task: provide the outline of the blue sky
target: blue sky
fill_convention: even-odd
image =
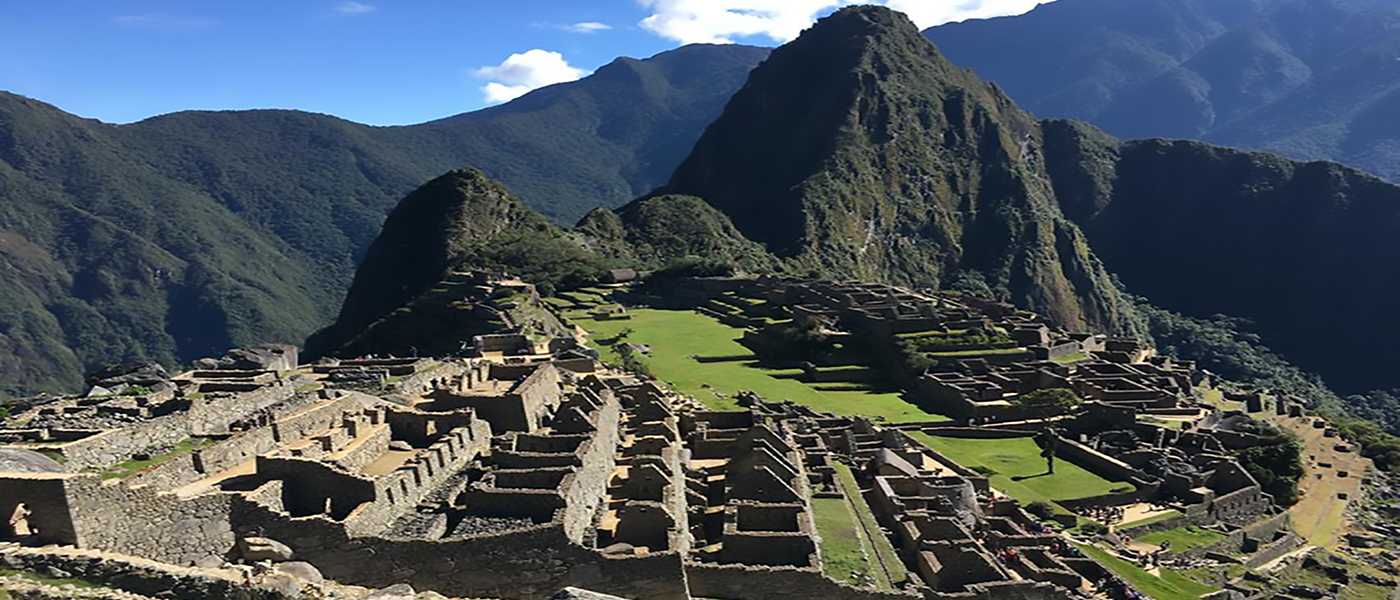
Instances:
[[[579,78],[619,56],[645,57],[691,42],[729,42],[776,45],[794,36],[812,20],[849,0],[11,0],[0,3],[0,39],[5,40],[0,60],[0,89],[39,99],[78,115],[118,123],[186,109],[292,108],[336,115],[355,121],[380,125],[416,123],[477,109],[546,84]],[[877,0],[908,13],[923,27],[951,20],[1025,12],[1039,0]]]

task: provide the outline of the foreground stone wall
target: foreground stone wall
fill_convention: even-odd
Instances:
[[[738,565],[692,564],[686,565],[691,595],[698,598],[722,598],[730,600],[910,600],[918,598],[976,600],[1067,600],[1072,597],[1063,589],[1050,584],[1021,581],[971,586],[967,592],[949,593],[927,591],[923,594],[853,587],[827,578],[816,570],[787,567],[761,567]]]
[[[17,506],[24,505],[29,512],[27,522],[31,529],[36,529],[44,542],[59,544],[76,544],[78,537],[69,511],[66,487],[70,475],[49,473],[5,473],[0,479],[0,535],[7,537],[13,534],[7,519],[15,513]]]
[[[179,565],[190,565],[211,557],[222,558],[231,552],[235,542],[229,521],[230,497],[222,494],[212,494],[186,499],[146,486],[129,486],[120,481],[102,481],[96,476],[84,474],[67,479],[66,498],[71,511],[78,546],[121,553]]]
[[[678,553],[662,553],[626,558],[608,558],[569,541],[561,524],[548,524],[501,534],[442,540],[395,540],[375,536],[351,537],[338,525],[320,516],[292,518],[240,497],[233,500],[234,519],[242,535],[262,534],[291,546],[297,558],[314,564],[326,577],[350,584],[379,588],[406,582],[416,589],[436,591],[449,596],[503,598],[511,600],[534,600],[564,587],[578,587],[626,597],[653,600],[688,600],[686,581]]]
[[[61,570],[75,578],[146,596],[187,600],[280,600],[285,597],[273,591],[243,586],[240,579],[216,571],[183,569],[144,559],[109,555],[74,549],[50,548],[38,549],[20,548],[7,551],[0,555],[1,563],[17,569],[41,573],[53,569]]]

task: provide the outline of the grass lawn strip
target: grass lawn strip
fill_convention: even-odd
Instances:
[[[1100,548],[1088,545],[1075,544],[1085,553],[1138,589],[1156,600],[1196,600],[1207,594],[1215,592],[1218,588],[1200,583],[1182,574],[1166,568],[1160,569],[1161,577],[1151,574],[1131,562],[1117,557]]]
[[[812,498],[812,504],[814,521],[821,539],[821,550],[824,572],[830,579],[850,583],[860,584],[858,575],[871,575],[882,588],[888,589],[888,583],[882,570],[871,563],[855,518],[846,500],[838,498]]]
[[[910,436],[966,468],[984,467],[995,472],[988,478],[992,487],[1024,504],[1039,501],[1052,503],[1056,501],[1078,499],[1106,494],[1117,488],[1131,484],[1125,481],[1110,481],[1063,459],[1057,460],[1054,475],[1046,474],[1046,464],[1039,447],[1032,438],[983,439],[934,436],[919,432],[910,432]]]
[[[1138,541],[1145,544],[1158,545],[1165,541],[1170,543],[1170,552],[1177,553],[1214,544],[1226,539],[1226,535],[1215,531],[1206,529],[1194,525],[1171,529],[1154,531],[1134,538]]]
[[[145,460],[129,460],[110,467],[101,474],[104,479],[128,478],[148,468],[155,466],[213,444],[216,440],[205,438],[192,437],[179,442],[169,451],[163,454],[157,455]]]
[[[874,555],[883,566],[882,572],[877,575],[877,581],[883,581],[890,584],[887,589],[893,589],[894,584],[901,583],[908,579],[907,571],[897,552],[883,531],[861,493],[860,488],[848,465],[837,463],[835,466],[840,484],[862,527],[867,542],[874,551]]]
[[[1050,359],[1053,362],[1061,364],[1066,364],[1086,360],[1091,357],[1086,353],[1081,351]]]
[[[626,329],[634,330],[626,342],[650,346],[650,354],[643,359],[655,375],[680,393],[692,395],[715,410],[735,410],[739,408],[733,397],[740,391],[753,391],[770,400],[791,400],[819,410],[842,415],[860,415],[883,418],[891,422],[947,421],[948,417],[927,413],[906,400],[897,392],[876,392],[865,390],[822,390],[813,385],[774,375],[793,374],[793,370],[766,369],[759,366],[756,359],[701,362],[693,357],[743,357],[753,355],[750,350],[738,343],[744,331],[695,312],[649,309],[635,309],[628,320],[593,320],[585,316],[569,315],[573,322],[590,332],[590,344],[600,351],[607,362],[617,364],[621,361],[612,348],[598,344],[598,340],[612,337]]]

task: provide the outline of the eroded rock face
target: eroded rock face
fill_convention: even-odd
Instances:
[[[16,448],[0,448],[0,472],[44,473],[53,472],[66,472],[63,465],[44,455],[33,451]]]
[[[196,362],[196,368],[285,371],[295,369],[298,365],[298,350],[295,346],[280,344],[264,344],[260,345],[231,349],[221,359],[202,359]]]
[[[560,591],[550,598],[553,600],[623,600],[622,598],[615,596],[593,592],[572,587],[568,587]]]

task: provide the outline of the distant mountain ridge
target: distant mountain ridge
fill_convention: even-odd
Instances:
[[[1192,139],[1244,149],[1269,151],[1300,160],[1333,160],[1400,182],[1400,85],[1400,5],[1386,0],[1057,0],[1023,15],[942,25],[925,31],[949,59],[1000,85],[1017,102],[1040,117],[1081,119],[1121,138],[1162,137]]]
[[[920,287],[975,291],[1039,311],[1068,327],[1138,334],[1158,325],[1180,343],[1181,331],[1201,328],[1127,297],[1144,296],[1149,304],[1213,322],[1215,341],[1193,345],[1215,354],[1241,343],[1268,345],[1345,393],[1396,386],[1389,332],[1400,331],[1400,317],[1386,302],[1400,292],[1400,186],[1334,163],[1305,163],[1191,141],[1119,140],[1085,123],[1062,120],[1035,121],[993,86],[948,63],[903,15],[878,7],[852,7],[826,18],[758,66],[664,188],[615,210],[596,209],[571,232],[543,232],[552,240],[571,239],[596,260],[518,260],[511,270],[541,272],[546,264],[572,262],[580,279],[611,265],[655,269],[686,257],[726,262],[751,272],[891,282]],[[1260,376],[1280,374],[1313,392],[1323,389],[1256,351],[1231,367]],[[356,281],[395,281],[394,269],[366,267]],[[1253,333],[1228,332],[1218,314],[1254,322]],[[456,242],[464,247],[495,246],[492,235],[469,233]],[[474,207],[484,196],[453,191],[440,200]],[[503,259],[478,252],[460,266],[495,266]]]
[[[218,353],[232,345],[266,341],[296,342],[331,320],[360,258],[397,200],[431,177],[456,167],[476,167],[510,184],[525,201],[556,222],[570,224],[594,207],[620,204],[661,184],[768,49],[695,44],[642,60],[620,58],[580,81],[543,88],[505,105],[411,127],[370,127],[319,114],[275,110],[174,113],[119,127],[76,117],[37,101],[0,92],[0,273],[7,285],[0,287],[0,393],[72,390],[85,370],[123,360],[155,360],[169,364]]]

